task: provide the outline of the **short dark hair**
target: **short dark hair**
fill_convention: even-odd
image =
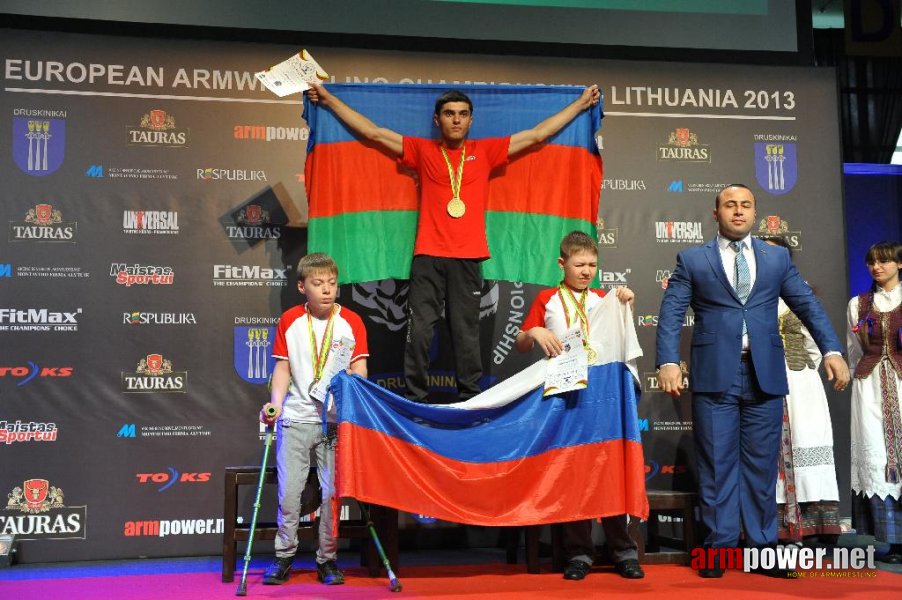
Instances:
[[[562,240],[560,246],[560,257],[565,260],[575,253],[583,251],[592,253],[597,255],[598,252],[596,240],[584,232],[578,230],[574,230],[565,236]]]
[[[870,265],[878,261],[889,261],[902,263],[902,244],[895,241],[882,241],[872,245],[868,250],[865,256],[865,260],[866,264]]]
[[[310,275],[322,273],[327,273],[331,275],[338,276],[338,267],[334,260],[328,255],[324,253],[313,253],[303,256],[299,261],[297,268],[298,281],[304,281]]]
[[[473,111],[473,104],[469,97],[461,91],[454,89],[450,90],[447,90],[438,97],[435,103],[434,114],[439,115],[444,105],[453,102],[464,102],[468,104],[471,115]]]
[[[722,193],[728,189],[733,187],[748,190],[754,200],[754,195],[749,187],[743,184],[737,183],[733,183],[727,185],[718,192],[715,198],[715,208],[719,208],[720,197]]]
[[[759,237],[760,240],[769,243],[785,248],[788,252],[791,259],[793,256],[793,251],[786,237],[778,235],[773,235],[769,236],[763,236]]]

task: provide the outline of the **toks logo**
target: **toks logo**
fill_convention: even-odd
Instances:
[[[36,363],[29,361],[27,366],[0,366],[0,377],[7,377],[24,378],[17,384],[17,388],[25,385],[37,377],[70,377],[74,371],[74,367],[39,367]]]
[[[148,393],[152,392],[171,393],[186,393],[188,371],[174,371],[170,360],[164,359],[161,354],[149,354],[139,361],[135,372],[121,372],[122,389],[123,393]]]
[[[11,220],[8,238],[9,242],[25,241],[48,242],[62,242],[75,243],[77,232],[77,222],[64,222],[61,212],[50,204],[43,203],[36,205],[27,211],[23,221],[17,222]]]
[[[52,539],[85,539],[86,513],[86,506],[65,506],[63,490],[50,485],[47,479],[29,479],[24,481],[21,487],[15,486],[9,494],[6,509],[0,512],[0,533],[15,535],[18,540]]]
[[[143,115],[140,121],[140,127],[127,127],[128,139],[128,144],[147,147],[171,147],[178,148],[188,146],[189,129],[176,129],[174,117],[161,110],[157,109]]]
[[[147,473],[141,473],[135,474],[139,484],[162,484],[157,491],[162,492],[167,490],[177,483],[205,483],[210,481],[212,476],[211,472],[195,473],[186,472],[180,473],[171,466],[167,468],[167,472]]]

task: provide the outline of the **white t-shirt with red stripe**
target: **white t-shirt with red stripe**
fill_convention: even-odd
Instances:
[[[314,358],[311,346],[309,324],[312,323],[318,349],[322,343],[328,319],[319,319],[308,314],[306,305],[298,305],[283,313],[278,324],[272,354],[277,360],[288,360],[291,373],[291,381],[288,392],[283,404],[282,418],[301,423],[321,423],[323,404],[309,396],[309,388],[314,380]],[[333,350],[343,337],[355,341],[351,362],[369,356],[368,352],[366,332],[362,319],[351,310],[336,304],[336,312],[334,316],[332,343]],[[328,421],[335,422],[336,418],[334,402],[329,410]],[[332,360],[334,353],[330,351],[325,371],[329,369],[328,361]]]
[[[521,326],[521,331],[525,332],[535,327],[545,327],[560,339],[569,330],[578,324],[578,319],[573,306],[569,306],[569,316],[570,326],[567,325],[567,316],[559,292],[559,287],[545,289],[537,294]],[[586,298],[586,312],[588,316],[606,294],[604,290],[590,288]],[[574,292],[574,296],[578,299],[579,292]]]

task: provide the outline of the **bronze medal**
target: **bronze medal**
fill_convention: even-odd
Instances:
[[[454,197],[447,203],[447,211],[450,217],[457,219],[461,217],[465,214],[466,210],[466,206],[464,202],[458,197]]]

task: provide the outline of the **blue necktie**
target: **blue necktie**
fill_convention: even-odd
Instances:
[[[751,287],[751,278],[749,266],[743,252],[745,244],[741,241],[731,241],[730,246],[736,253],[734,271],[734,286],[737,294],[741,302],[745,304],[750,293]],[[747,334],[747,325],[743,318],[743,335]]]

